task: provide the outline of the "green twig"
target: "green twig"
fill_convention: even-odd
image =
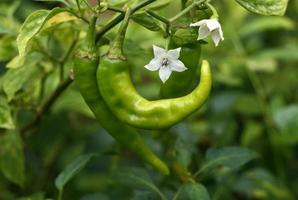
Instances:
[[[45,102],[42,106],[37,109],[37,113],[33,120],[31,121],[22,128],[20,130],[21,135],[23,136],[27,136],[26,133],[37,126],[40,123],[44,116],[44,114],[48,112],[52,106],[60,96],[68,87],[73,81],[74,79],[73,75],[71,74],[66,80],[60,83],[56,89]]]
[[[62,200],[63,193],[63,189],[62,189],[60,190],[59,191],[58,196],[58,200]]]
[[[119,8],[115,7],[108,6],[110,7],[106,8],[111,11],[122,13],[125,13],[125,11]]]
[[[156,13],[150,10],[146,10],[147,13],[158,20],[166,24],[166,25],[170,24],[169,20],[160,15],[159,15]]]
[[[76,17],[80,19],[88,24],[89,24],[89,21],[85,18],[84,17],[79,15],[74,11],[70,9],[69,9],[65,12],[68,12]]]
[[[170,18],[169,22],[170,20],[170,24],[171,23],[175,21],[189,12],[196,6],[200,4],[205,2],[207,0],[199,0],[201,1],[194,2],[189,6],[183,10],[175,16],[171,18]]]
[[[98,43],[99,39],[107,32],[110,30],[124,19],[124,13],[121,13],[112,20],[107,24],[97,33],[96,38],[96,43]],[[157,0],[145,0],[137,5],[133,8],[132,8],[131,12],[132,14],[142,8],[156,1]]]
[[[212,19],[218,19],[219,17],[218,13],[217,12],[217,11],[214,6],[209,3],[206,3],[206,4],[208,7],[212,12],[211,20]]]
[[[64,79],[64,74],[65,74],[64,72],[65,64],[74,50],[77,43],[77,37],[78,37],[77,35],[75,40],[74,38],[74,40],[67,51],[65,55],[62,59],[63,60],[59,61],[60,71],[60,81],[63,81]]]
[[[133,13],[146,6],[158,0],[146,0],[142,2],[137,5],[133,8],[132,9],[132,13]]]
[[[80,0],[76,0],[76,3],[79,11],[81,14],[81,7],[79,1]]]
[[[186,7],[187,0],[181,0],[182,9],[185,9]]]
[[[123,20],[124,16],[124,14],[121,14],[117,16],[109,22],[105,26],[101,28],[99,32],[97,33],[96,38],[96,44],[102,36],[111,29]]]
[[[165,37],[166,39],[170,34],[170,21],[162,16],[157,14],[157,13],[154,12],[149,10],[146,10],[146,11],[149,15],[162,22],[166,25],[165,34],[166,34]]]

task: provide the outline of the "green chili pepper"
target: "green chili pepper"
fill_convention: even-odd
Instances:
[[[99,91],[97,86],[96,73],[98,65],[99,60],[95,46],[95,28],[96,18],[94,18],[90,24],[89,37],[89,50],[82,51],[77,54],[74,61],[74,65],[75,81],[78,86],[81,93],[85,101],[90,108],[94,114],[96,118],[101,124],[104,129],[121,144],[129,148],[152,166],[161,172],[162,174],[167,175],[169,174],[169,170],[166,164],[158,158],[144,142],[142,138],[134,128],[127,125],[118,120],[112,113],[108,107],[105,103]]]
[[[196,79],[196,75],[200,58],[201,52],[201,45],[197,43],[193,44],[189,44],[185,45],[181,48],[180,57],[179,59],[183,62],[188,69],[185,71],[180,73],[176,73],[174,72],[171,76],[165,83],[161,85],[160,92],[160,96],[163,98],[174,98],[183,96],[191,92],[192,89],[194,89],[194,80]],[[177,48],[175,45],[173,48]]]
[[[169,127],[179,122],[192,113],[201,107],[209,95],[211,87],[211,74],[209,65],[207,61],[203,61],[201,69],[201,77],[200,84],[189,94],[180,98],[158,100],[154,101],[149,101],[139,95],[131,82],[129,74],[127,69],[129,66],[126,61],[111,59],[108,57],[104,57],[101,61],[100,66],[97,71],[98,83],[101,92],[106,102],[112,111],[120,120],[138,128],[151,129],[160,129]]]
[[[84,99],[96,117],[97,120],[101,123],[102,127],[106,129],[120,144],[124,145],[129,148],[136,153],[143,159],[162,173],[162,174],[167,175],[169,174],[169,170],[167,166],[155,155],[145,143],[141,137],[135,129],[126,125],[118,120],[111,112],[105,103],[99,92],[97,88],[96,73],[97,68],[98,64],[98,57],[93,53],[80,53],[80,55],[76,56],[74,68],[75,76],[75,80]]]
[[[209,64],[206,60],[202,62],[200,83],[190,94],[182,97],[170,99],[165,99],[153,101],[149,101],[138,94],[131,80],[129,72],[129,64],[125,59],[122,52],[122,48],[126,30],[129,20],[129,12],[127,12],[119,32],[118,36],[111,46],[109,53],[102,58],[97,73],[97,80],[100,91],[106,103],[114,114],[122,121],[135,127],[147,129],[161,129],[169,127],[179,122],[200,108],[208,97],[211,89],[211,74]]]

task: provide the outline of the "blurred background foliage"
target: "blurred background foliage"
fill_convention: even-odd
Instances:
[[[64,199],[138,200],[166,198],[171,198],[179,191],[177,198],[183,200],[196,198],[188,196],[192,188],[203,194],[206,188],[212,200],[251,199],[262,200],[285,200],[298,199],[298,70],[298,0],[290,1],[286,15],[282,17],[262,16],[250,13],[231,0],[213,1],[219,13],[225,39],[216,49],[209,39],[207,44],[202,44],[202,58],[207,59],[211,62],[214,77],[212,94],[204,107],[187,119],[169,130],[156,133],[144,132],[143,137],[153,150],[170,164],[174,175],[163,177],[146,165],[131,152],[120,146],[100,127],[81,97],[74,83],[62,94],[36,127],[22,135],[22,128],[38,114],[38,109],[59,84],[60,79],[67,76],[72,67],[71,56],[66,58],[67,53],[79,36],[79,30],[86,29],[84,23],[73,20],[46,28],[31,42],[31,48],[37,50],[31,52],[26,59],[24,66],[16,69],[7,69],[6,65],[17,55],[16,38],[21,25],[29,14],[38,9],[51,9],[64,4],[24,0],[20,1],[1,0],[0,7],[0,168],[0,199],[6,200],[15,199],[37,200],[56,197],[55,180],[59,173],[70,163],[77,158],[84,168],[64,189]],[[132,72],[135,85],[141,94],[150,99],[158,98],[160,82],[157,74],[144,70],[143,66],[149,62],[152,57],[152,43],[164,47],[165,43],[157,23],[149,27],[152,32],[134,22],[130,24],[125,47],[125,51],[133,67]],[[180,8],[180,1],[172,1],[169,5],[156,12],[168,18]],[[195,187],[189,183],[184,183],[184,178],[178,170],[185,168],[195,175],[201,187]],[[209,168],[208,161],[223,155],[237,155],[233,158]],[[114,13],[108,12],[100,18],[99,23],[105,22]],[[65,64],[64,75],[59,70],[62,59]],[[108,40],[115,35],[115,29],[107,34]],[[97,157],[87,153],[98,153]],[[103,45],[102,52],[108,47]],[[244,154],[239,158],[239,151]],[[247,165],[241,165],[251,160]]]

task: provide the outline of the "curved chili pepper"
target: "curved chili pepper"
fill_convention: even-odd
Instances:
[[[152,101],[150,101],[142,97],[136,90],[131,80],[128,63],[123,55],[122,48],[125,35],[129,20],[130,14],[129,9],[126,13],[125,18],[120,28],[118,36],[112,44],[108,54],[101,59],[97,72],[97,81],[100,92],[111,111],[122,121],[135,127],[147,129],[161,129],[169,127],[179,122],[200,108],[208,97],[210,92],[212,83],[211,78],[211,74],[209,64],[206,60],[202,62],[200,82],[192,92],[185,96],[177,98]]]
[[[106,56],[101,61],[97,73],[97,79],[99,88],[105,101],[111,110],[120,120],[138,128],[151,129],[161,129],[169,127],[179,122],[200,108],[208,97],[211,89],[211,74],[209,64],[206,60],[202,62],[200,83],[191,93],[185,96],[177,98],[151,101],[148,100],[139,95],[132,83],[128,72],[129,66],[127,62],[119,59],[111,59]]]
[[[169,170],[165,163],[158,158],[144,142],[142,138],[135,129],[123,123],[116,118],[111,112],[105,103],[97,87],[96,72],[98,65],[98,56],[94,53],[82,52],[75,57],[74,64],[75,80],[84,99],[94,114],[96,118],[101,124],[103,128],[107,130],[109,134],[117,140],[120,144],[124,145],[140,156],[144,160],[165,175],[169,175]]]

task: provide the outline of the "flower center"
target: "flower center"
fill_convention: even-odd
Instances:
[[[161,62],[162,66],[164,66],[165,67],[169,65],[169,59],[167,58],[163,58],[162,60],[162,64]]]

